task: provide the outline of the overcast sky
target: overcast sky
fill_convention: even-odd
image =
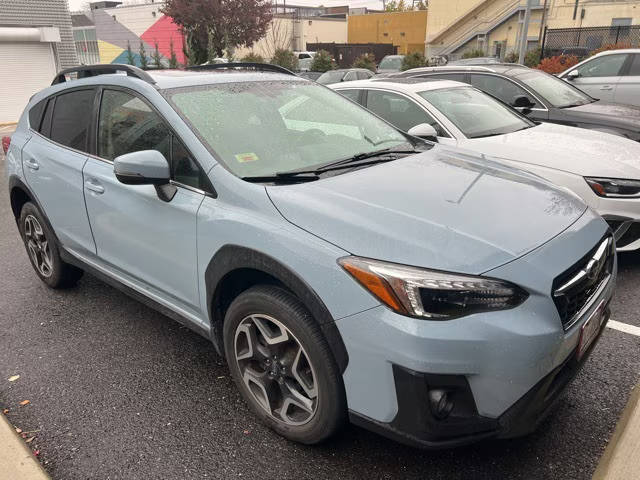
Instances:
[[[316,6],[321,4],[327,6],[343,5],[347,4],[351,7],[357,7],[382,8],[382,1],[372,0],[290,0],[286,3],[301,5],[305,5]],[[71,11],[75,11],[81,9],[84,4],[89,2],[86,0],[68,0],[69,6]],[[124,0],[124,3],[147,3],[142,0]],[[278,4],[282,4],[282,0],[278,0]]]

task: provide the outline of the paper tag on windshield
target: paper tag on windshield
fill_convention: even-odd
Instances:
[[[259,159],[257,155],[252,152],[248,152],[250,153],[243,153],[234,155],[236,159],[239,163],[243,163],[256,161]]]

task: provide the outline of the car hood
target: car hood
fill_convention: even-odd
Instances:
[[[309,183],[267,187],[267,191],[275,206],[287,220],[303,229],[356,255],[405,264],[466,273],[482,273],[516,258],[544,243],[567,228],[581,216],[586,207],[577,197],[532,175],[468,153],[442,146],[436,146],[430,151]]]
[[[636,132],[640,131],[640,107],[597,101],[589,104],[563,109],[562,110],[574,116],[580,117],[586,121],[590,120],[594,123],[601,123],[604,117],[608,123],[631,129]]]
[[[640,143],[615,135],[584,129],[560,125],[543,123],[534,127],[503,135],[474,139],[462,140],[459,145],[485,154],[529,164],[533,164],[586,176],[606,176],[616,178],[640,178]]]

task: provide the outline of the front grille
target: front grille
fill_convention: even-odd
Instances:
[[[578,320],[580,312],[600,286],[604,282],[609,278],[613,270],[615,255],[615,249],[612,236],[608,236],[578,262],[554,280],[553,285],[553,299],[558,311],[565,331],[569,328]]]

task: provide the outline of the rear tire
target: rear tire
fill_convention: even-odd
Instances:
[[[80,269],[63,261],[60,255],[60,250],[55,236],[45,220],[43,215],[35,204],[27,201],[22,208],[19,220],[19,228],[28,256],[35,271],[42,281],[50,287],[56,289],[68,288],[74,286],[82,276],[84,272]]]
[[[253,287],[240,294],[232,303],[226,313],[223,328],[225,354],[232,375],[244,399],[256,415],[269,427],[287,439],[306,444],[316,444],[330,437],[344,424],[346,417],[346,399],[340,373],[326,341],[318,325],[301,302],[286,290],[274,286],[262,285]]]

